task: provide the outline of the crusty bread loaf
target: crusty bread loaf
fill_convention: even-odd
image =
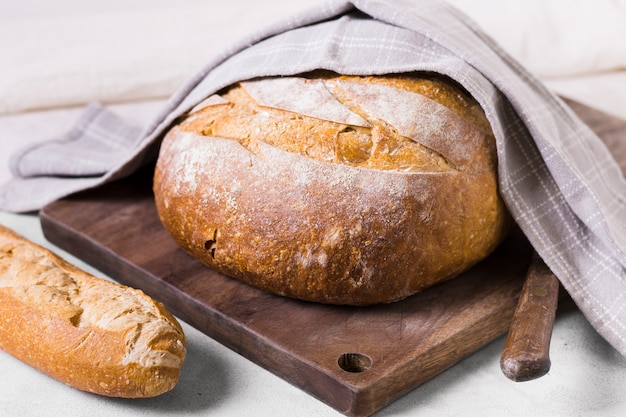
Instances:
[[[211,268],[242,281],[277,294],[322,303],[364,305],[397,301],[464,271],[488,255],[499,244],[508,229],[509,215],[498,194],[495,140],[480,105],[455,84],[440,77],[424,74],[359,77],[317,73],[295,78],[260,79],[236,84],[196,108],[165,136],[155,171],[154,186],[156,204],[162,223],[180,245]],[[289,100],[300,101],[303,95],[314,102],[305,115],[289,107]],[[316,105],[335,109],[327,119],[317,116]],[[272,83],[259,94],[257,90],[267,79]],[[271,97],[278,104],[266,105],[263,95]],[[294,84],[294,90],[280,90],[281,86]]]
[[[186,350],[184,335],[179,323],[163,306],[140,291],[92,276],[68,263],[46,249],[31,242],[0,225],[0,348],[19,359],[58,380],[78,389],[106,396],[133,398],[156,396],[170,390],[176,385]]]

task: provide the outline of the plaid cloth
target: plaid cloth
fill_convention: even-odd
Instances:
[[[437,0],[338,0],[326,3],[274,24],[234,45],[212,60],[171,98],[152,124],[143,131],[128,125],[101,107],[90,107],[76,129],[66,137],[25,150],[14,157],[11,163],[16,178],[0,189],[0,208],[11,211],[31,211],[68,194],[128,175],[144,163],[155,158],[161,136],[175,118],[218,90],[234,82],[260,76],[293,75],[316,69],[326,69],[345,74],[377,74],[424,70],[444,74],[458,81],[479,101],[492,125],[497,141],[501,193],[513,216],[535,249],[552,270],[598,332],[626,357],[626,181],[616,162],[595,134],[574,115],[572,111],[482,32],[472,21],[448,4]]]

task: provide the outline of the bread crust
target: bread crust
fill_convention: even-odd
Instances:
[[[196,111],[166,135],[155,171],[154,190],[157,209],[164,226],[181,246],[210,267],[246,283],[280,295],[321,303],[365,305],[397,301],[461,273],[488,255],[500,242],[508,229],[509,217],[497,191],[495,141],[476,103],[454,86],[440,80],[400,77],[331,77],[323,82],[339,82],[332,92],[370,124],[369,128],[326,121],[279,109],[263,107],[248,96],[244,83],[222,95],[227,102]],[[370,117],[343,82],[377,83],[386,87],[427,94],[427,105],[437,109],[437,120],[417,121],[410,129],[436,132],[422,142],[402,136],[392,124]],[[362,135],[338,148],[337,144],[346,128],[370,136],[364,140]],[[438,127],[424,125],[436,122]]]
[[[171,390],[177,383],[186,351],[184,334],[180,325],[164,306],[140,291],[92,276],[70,264],[46,249],[33,243],[0,225],[0,347],[18,359],[56,379],[75,388],[104,396],[132,398],[152,397]]]

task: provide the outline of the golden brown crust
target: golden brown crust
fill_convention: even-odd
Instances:
[[[0,348],[26,363],[56,379],[78,389],[106,396],[133,398],[156,396],[170,390],[176,385],[185,353],[185,338],[179,323],[163,306],[140,291],[94,277],[71,265],[47,250],[17,235],[9,229],[0,226]]]
[[[282,295],[316,302],[361,305],[396,301],[464,271],[489,254],[498,245],[507,230],[508,216],[497,191],[495,142],[480,107],[461,90],[436,78],[387,77],[324,77],[324,81],[339,101],[353,112],[367,119],[370,127],[343,124],[258,105],[243,86],[235,86],[221,95],[229,102],[200,109],[170,131],[164,140],[155,173],[154,189],[157,208],[163,224],[179,244],[210,267],[255,286]],[[434,121],[416,121],[417,130],[422,127],[436,133],[422,141],[406,137],[386,121],[369,117],[363,103],[351,96],[354,82],[379,85],[427,95],[427,105],[436,110]],[[432,98],[441,104],[430,104]]]

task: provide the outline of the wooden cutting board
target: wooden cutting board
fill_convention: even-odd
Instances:
[[[177,246],[160,224],[155,210],[151,188],[152,167],[147,167],[129,178],[52,203],[40,212],[43,231],[48,240],[94,266],[124,284],[139,288],[162,302],[180,318],[216,340],[345,414],[351,416],[368,416],[436,375],[507,331],[513,314],[532,250],[524,237],[517,231],[490,257],[462,276],[397,303],[363,308],[314,304],[275,296],[223,276],[205,267]],[[572,102],[577,112],[620,153],[620,160],[626,164],[625,137],[626,123]]]

